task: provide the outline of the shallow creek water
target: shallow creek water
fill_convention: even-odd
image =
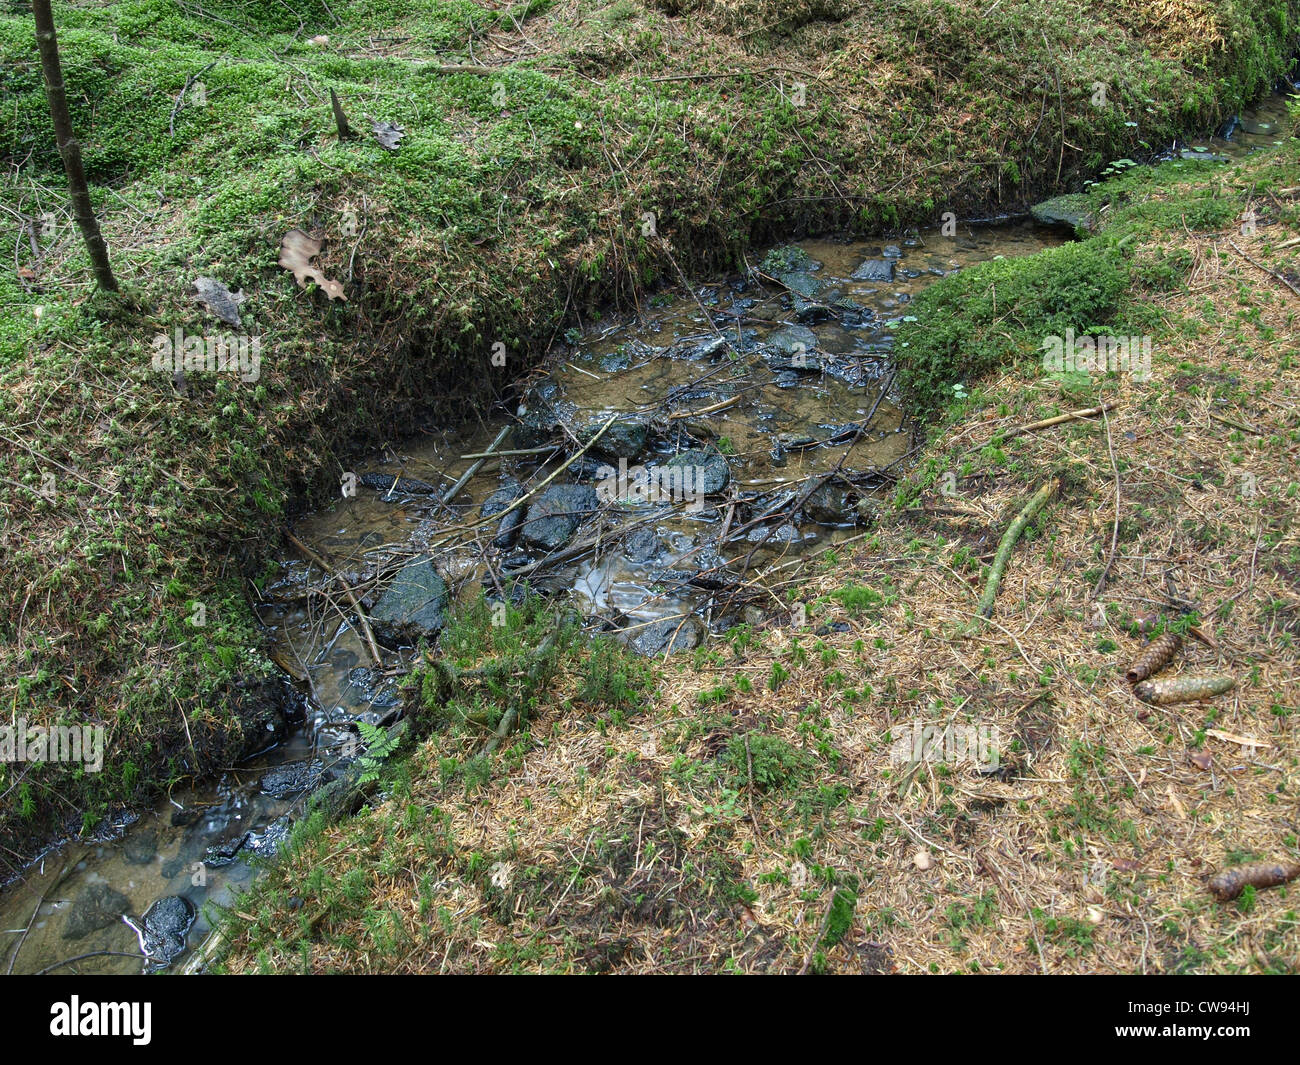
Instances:
[[[860,533],[855,518],[906,459],[913,438],[889,388],[893,330],[919,289],[946,273],[994,257],[1028,255],[1065,238],[1027,223],[994,227],[962,227],[954,239],[932,231],[896,242],[807,240],[781,264],[769,256],[760,275],[728,279],[643,309],[642,318],[589,327],[528,381],[515,419],[498,412],[467,428],[394,443],[388,452],[356,463],[357,490],[296,523],[294,534],[353,584],[369,610],[383,593],[383,579],[410,559],[430,556],[452,599],[491,595],[514,575],[573,604],[590,629],[611,630],[643,653],[666,653],[772,606],[736,592],[737,581]],[[411,648],[389,638],[378,669],[334,584],[329,599],[311,592],[332,582],[297,554],[285,554],[259,608],[273,641],[273,656],[303,694],[307,720],[282,745],[206,787],[181,791],[134,823],[114,825],[112,838],[56,846],[0,894],[0,964],[14,972],[136,972],[177,966],[209,932],[206,904],[227,905],[256,875],[256,857],[272,855],[315,785],[356,748],[355,721],[387,722],[398,709],[397,687]],[[512,478],[528,490],[552,474],[612,417],[607,433],[553,482],[607,486],[623,454],[627,479],[556,546],[524,540],[494,548],[495,521],[455,536],[450,531],[478,520],[482,503]],[[658,469],[683,450],[725,461],[728,484],[697,500],[628,499],[639,469]],[[1239,155],[1275,144],[1286,106],[1279,94],[1214,136],[1185,143],[1179,154]],[[439,499],[507,425],[518,422],[500,450],[528,450],[553,441],[557,450],[487,459],[447,505]],[[792,515],[787,509],[811,478],[834,471],[840,474]],[[392,491],[364,484],[375,475],[406,478]]]

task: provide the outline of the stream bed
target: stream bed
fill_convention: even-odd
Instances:
[[[607,631],[642,655],[664,655],[691,647],[741,621],[757,622],[782,607],[770,590],[788,563],[864,532],[878,497],[904,469],[915,439],[891,386],[893,333],[919,290],[945,274],[994,257],[1031,254],[1068,238],[1057,230],[1022,223],[962,227],[950,238],[932,230],[892,242],[813,240],[772,250],[743,275],[650,302],[638,316],[569,332],[559,353],[521,383],[518,410],[484,413],[478,423],[401,442],[357,465],[336,501],[295,523],[294,534],[307,551],[286,550],[274,577],[262,585],[259,612],[272,640],[271,655],[301,694],[302,722],[280,745],[204,787],[179,790],[150,813],[109,827],[102,840],[68,842],[49,851],[0,894],[0,963],[14,973],[61,972],[136,973],[174,968],[210,931],[207,907],[228,905],[281,843],[312,792],[358,752],[357,721],[391,722],[400,706],[399,684],[420,638],[432,641],[455,602],[511,595],[518,581],[570,604],[590,631]],[[1217,136],[1188,142],[1179,154],[1233,156],[1273,145],[1286,108],[1281,95],[1240,116]],[[374,641],[355,625],[356,612],[339,593],[339,576],[351,586],[372,623]]]

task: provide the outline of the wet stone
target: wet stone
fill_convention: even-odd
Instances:
[[[707,495],[722,491],[730,481],[730,470],[725,458],[719,452],[698,448],[694,448],[680,453],[663,464],[670,469],[675,468],[698,467],[691,475],[691,485],[700,489]]]
[[[684,619],[677,617],[663,619],[633,631],[628,645],[634,652],[646,656],[692,649],[700,645],[705,635],[704,625],[698,618],[691,616]]]
[[[1059,226],[1075,231],[1090,231],[1095,223],[1087,197],[1081,194],[1068,194],[1050,199],[1031,207],[1031,216],[1041,224]]]
[[[183,952],[186,946],[185,939],[196,918],[195,908],[188,900],[180,896],[170,895],[156,900],[145,913],[142,920],[145,949],[154,962],[169,962]]]
[[[802,272],[786,272],[774,276],[794,295],[807,299],[816,299],[823,287],[822,283],[810,274]]]
[[[811,330],[803,326],[790,326],[775,331],[768,338],[767,343],[781,353],[787,355],[810,354],[818,347],[817,335]]]
[[[654,557],[659,551],[661,547],[660,541],[654,531],[648,528],[642,527],[633,531],[624,539],[623,546],[624,553],[630,562],[645,562]]]
[[[261,793],[276,798],[282,798],[311,789],[319,784],[323,771],[323,763],[318,760],[285,763],[268,770],[258,782]]]
[[[348,685],[344,697],[351,708],[359,710],[370,710],[383,711],[398,705],[400,701],[400,695],[395,683],[370,667],[358,667],[351,670],[347,676]]]
[[[848,490],[842,485],[835,483],[826,483],[813,490],[804,504],[804,513],[810,520],[826,525],[853,524],[856,517],[850,503]]]
[[[649,427],[645,420],[620,413],[591,446],[591,452],[614,458],[635,458],[643,451],[648,441]],[[585,445],[593,439],[609,419],[611,415],[607,412],[591,418],[574,428],[576,438]]]
[[[597,508],[597,497],[594,488],[584,485],[555,485],[545,490],[527,509],[527,519],[522,531],[523,540],[534,547],[550,551],[563,546],[575,533],[583,515]]]
[[[169,880],[175,877],[184,870],[186,864],[184,859],[178,855],[163,862],[160,871],[163,878]]]
[[[202,864],[210,869],[222,868],[233,864],[246,842],[248,833],[244,833],[235,839],[210,846],[205,850],[202,860]]]
[[[77,897],[68,913],[62,938],[72,940],[81,938],[90,933],[120,922],[122,916],[130,911],[130,903],[126,896],[105,882],[87,885]]]
[[[893,280],[894,276],[895,263],[888,259],[868,259],[855,269],[850,276],[853,280],[873,282],[889,282]]]
[[[437,573],[430,558],[424,557],[411,560],[397,573],[376,605],[371,617],[372,627],[385,642],[396,643],[435,635],[444,625],[448,594],[447,584]]]
[[[480,509],[480,517],[485,518],[493,516],[505,510],[523,494],[523,487],[516,482],[511,481],[493,493],[485,500]],[[517,508],[505,516],[498,525],[493,545],[500,548],[507,548],[511,546],[518,533],[519,526],[523,519],[523,508]]]
[[[170,821],[172,827],[188,827],[198,822],[202,816],[202,809],[197,806],[173,810]]]
[[[246,838],[245,849],[260,858],[269,858],[274,856],[288,839],[291,833],[292,825],[288,813],[275,820],[263,830],[250,832]]]

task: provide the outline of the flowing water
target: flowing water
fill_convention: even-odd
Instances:
[[[642,653],[671,653],[741,620],[753,621],[781,608],[753,575],[777,584],[785,562],[856,535],[877,494],[901,471],[914,441],[889,385],[893,331],[920,289],[945,274],[994,257],[1030,254],[1065,239],[1056,232],[1020,224],[962,229],[952,239],[932,230],[897,242],[811,240],[764,258],[762,269],[644,308],[639,319],[588,327],[523,385],[523,402],[514,419],[499,411],[468,427],[407,441],[356,466],[356,490],[296,523],[295,536],[335,574],[295,553],[285,555],[259,606],[277,661],[302,693],[306,720],[282,745],[206,787],[179,792],[141,819],[112,826],[110,839],[56,846],[0,894],[0,963],[14,972],[135,972],[174,965],[209,933],[206,904],[228,905],[256,875],[256,857],[272,855],[315,785],[357,752],[356,721],[385,723],[398,711],[398,682],[410,659],[410,637],[381,631],[378,662],[335,578],[342,576],[372,611],[395,571],[430,556],[451,600],[506,594],[514,577],[573,604],[590,629],[611,631]],[[585,485],[597,493],[597,507],[568,524],[562,504],[557,531],[529,519],[527,527],[480,520],[480,505],[505,484],[533,490],[553,475],[553,485]],[[1236,156],[1276,144],[1286,100],[1276,95],[1213,136],[1179,146],[1183,156]],[[699,481],[652,479],[683,452],[704,477]],[[470,470],[507,424],[515,427],[497,456]],[[469,472],[449,503],[441,497]]]

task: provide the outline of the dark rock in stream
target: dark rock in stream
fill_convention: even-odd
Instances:
[[[818,346],[817,336],[812,330],[802,326],[791,326],[776,330],[767,339],[767,344],[784,355],[810,355]]]
[[[588,485],[552,485],[527,507],[526,521],[522,530],[523,540],[533,547],[548,551],[559,549],[572,537],[585,514],[598,508],[596,491]]]
[[[88,884],[77,897],[67,915],[62,938],[70,940],[83,938],[87,934],[120,922],[122,917],[130,911],[131,905],[127,897],[106,882]]]
[[[145,951],[155,963],[167,963],[183,952],[186,946],[186,937],[196,918],[196,910],[192,903],[180,896],[170,895],[158,899],[151,905],[142,918],[142,926]]]
[[[166,860],[162,863],[160,871],[162,877],[169,880],[174,878],[186,868],[186,860],[179,855]]]
[[[635,458],[645,449],[649,436],[649,427],[646,420],[621,412],[590,448],[590,452],[612,458]],[[584,445],[591,441],[610,418],[609,412],[593,416],[584,422],[573,426],[575,438]]]
[[[639,563],[648,561],[658,553],[662,546],[658,537],[652,529],[645,527],[641,527],[634,530],[626,536],[623,542],[623,549],[625,557],[630,561]]]
[[[197,806],[187,808],[173,809],[170,820],[171,827],[188,827],[196,823],[201,819],[203,812],[201,807]]]
[[[805,514],[810,520],[826,525],[853,524],[857,516],[851,505],[849,491],[844,485],[834,482],[827,482],[812,491],[805,502],[803,509]]]
[[[700,645],[705,638],[705,626],[700,619],[692,615],[685,618],[675,617],[666,618],[634,630],[627,645],[635,652],[644,656],[651,656],[669,651],[673,652],[692,649]]]
[[[525,492],[518,482],[511,481],[487,497],[480,509],[480,518],[488,518],[505,510]],[[505,516],[498,525],[497,532],[492,542],[498,548],[507,548],[512,545],[518,534],[519,527],[524,517],[523,508],[517,508]]]
[[[284,798],[294,794],[312,789],[319,784],[324,770],[323,763],[318,760],[289,762],[273,768],[264,773],[259,782],[259,789],[263,794],[276,798]]]
[[[858,281],[877,282],[890,282],[894,280],[895,263],[893,259],[867,259],[850,274],[851,279]]]
[[[705,495],[721,492],[730,483],[730,470],[725,458],[719,452],[698,448],[694,448],[681,452],[662,465],[671,470],[693,468],[689,478],[692,491],[702,491]],[[683,473],[681,483],[684,487],[687,477]],[[660,483],[663,483],[661,474]]]
[[[232,864],[235,860],[247,841],[248,833],[244,833],[235,839],[209,846],[204,852],[202,859],[202,864],[209,869],[223,868]]]
[[[376,635],[387,644],[398,644],[436,635],[444,625],[448,594],[447,584],[437,573],[429,557],[417,557],[409,562],[394,576],[372,612],[371,623]]]
[[[437,486],[421,480],[382,473],[367,473],[359,476],[358,481],[363,485],[379,491],[384,495],[391,493],[392,498],[415,495],[436,495],[441,491]]]
[[[394,716],[390,712],[400,706],[401,698],[397,683],[373,668],[359,666],[347,672],[347,688],[342,693],[342,699],[349,709],[356,711],[365,719],[375,723],[379,719]]]
[[[144,865],[152,862],[157,853],[157,832],[153,830],[148,830],[128,834],[124,841],[122,851],[124,859],[130,864],[139,865]]]
[[[824,287],[822,283],[810,274],[805,272],[784,272],[774,275],[792,294],[808,300],[816,299]]]

